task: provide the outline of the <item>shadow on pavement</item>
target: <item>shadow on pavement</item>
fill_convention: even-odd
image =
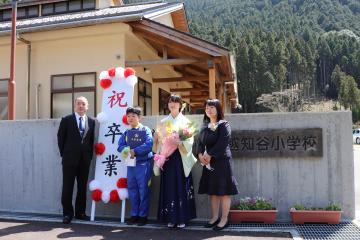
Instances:
[[[32,240],[43,239],[47,240],[54,239],[86,239],[107,240],[124,239],[129,240],[134,239],[138,240],[161,239],[175,239],[177,240],[188,239],[194,240],[211,239],[292,239],[290,234],[282,233],[265,233],[233,232],[227,231],[222,232],[206,231],[183,229],[152,229],[136,227],[129,228],[125,227],[113,227],[72,223],[68,225],[65,225],[61,223],[37,222],[0,220],[0,239],[23,239]]]

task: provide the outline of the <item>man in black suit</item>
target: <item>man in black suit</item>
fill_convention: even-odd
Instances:
[[[78,97],[75,101],[74,113],[62,118],[58,131],[58,145],[62,161],[63,183],[61,200],[63,208],[63,223],[67,224],[70,223],[74,215],[75,214],[75,218],[83,220],[90,220],[85,214],[86,206],[87,183],[90,164],[93,154],[95,120],[92,118],[85,115],[88,109],[88,100],[84,97]],[[77,191],[75,207],[75,212],[73,208],[72,199],[75,178],[77,182]]]

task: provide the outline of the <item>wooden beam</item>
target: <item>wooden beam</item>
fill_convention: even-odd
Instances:
[[[185,69],[184,70],[189,73],[193,75],[202,75],[207,74],[207,73],[206,69],[201,70],[201,69],[194,66],[185,66]]]
[[[216,79],[216,69],[215,64],[213,68],[209,68],[209,98],[213,98],[212,99],[216,98],[216,91],[215,87]]]
[[[193,87],[191,88],[170,88],[170,91],[173,92],[187,92],[191,91],[204,92],[208,92],[208,89],[200,89]]]
[[[143,38],[145,42],[149,43],[152,46],[159,52],[163,51],[162,50],[162,46],[167,46],[168,48],[168,56],[172,55],[172,54],[176,56],[187,56],[195,58],[205,58],[203,59],[210,58],[208,54],[193,50],[178,44],[174,44],[173,42],[169,41],[162,41],[148,35],[143,35],[142,33],[134,32],[137,36]]]
[[[188,103],[192,106],[198,106],[200,109],[200,107],[204,107],[204,102],[199,103],[201,102],[190,102],[192,103]]]
[[[189,95],[185,96],[182,96],[182,98],[187,99],[191,100],[189,101],[192,102],[196,102],[203,103],[209,98],[206,96],[194,96]]]
[[[224,83],[220,83],[219,97],[219,101],[220,100],[223,107],[223,111],[226,112],[227,112],[227,109],[225,95],[225,85]]]
[[[160,65],[182,65],[195,63],[200,62],[196,59],[190,58],[179,58],[177,59],[167,59],[151,60],[133,61],[126,61],[125,64],[126,67],[136,67],[141,66]]]
[[[188,24],[186,18],[185,11],[184,9],[180,9],[180,10],[175,11],[171,13],[171,15],[174,25],[175,28],[185,32],[189,32]]]
[[[165,78],[153,78],[153,82],[156,83],[173,82],[178,82],[185,81],[192,82],[196,82],[200,83],[202,81],[206,81],[208,78],[208,76],[186,76],[188,77],[183,77]]]
[[[215,78],[216,80],[216,84],[220,85],[221,83],[220,75],[219,72],[220,68],[218,64],[215,64],[216,74]],[[218,99],[220,100],[219,97]]]
[[[186,93],[181,95],[183,98],[197,99],[201,98],[199,99],[204,99],[209,97],[206,95],[193,95],[190,93]]]
[[[166,38],[171,39],[177,42],[186,43],[183,45],[189,45],[193,48],[197,48],[204,52],[211,52],[213,56],[221,56],[229,53],[227,50],[218,46],[192,36],[187,34],[182,33],[171,28],[160,24],[150,20],[145,19],[140,21],[132,22],[129,24],[137,30],[140,30],[155,34]]]
[[[168,59],[168,55],[167,48],[166,46],[163,46],[163,52],[162,53],[164,61],[166,59]]]
[[[204,99],[208,97],[208,95],[191,94],[186,94],[188,95],[181,95],[182,98],[188,98],[192,99],[199,98]]]

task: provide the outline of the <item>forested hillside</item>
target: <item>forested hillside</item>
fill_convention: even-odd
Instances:
[[[325,95],[329,98],[337,99],[339,96],[346,107],[358,105],[359,93],[357,89],[351,89],[360,84],[360,44],[359,40],[360,30],[360,2],[355,0],[241,0],[185,0],[185,4],[192,34],[224,46],[232,50],[236,55],[239,99],[245,112],[257,112],[255,101],[263,93],[269,93],[275,91],[280,91],[286,88],[301,88],[304,97],[313,96],[319,97]],[[334,72],[336,65],[340,67]],[[353,84],[354,78],[357,84]]]
[[[199,37],[218,44],[232,50],[236,58],[239,100],[243,107],[243,112],[255,112],[260,110],[255,103],[257,98],[262,94],[285,90],[290,88],[300,90],[302,98],[327,98],[339,100],[344,107],[355,109],[360,105],[360,93],[357,87],[360,83],[360,0],[354,0],[195,0],[184,0],[191,33]],[[140,2],[128,0],[128,2]]]

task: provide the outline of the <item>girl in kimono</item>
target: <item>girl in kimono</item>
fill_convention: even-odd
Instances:
[[[196,218],[195,199],[191,169],[197,159],[192,155],[193,136],[183,141],[180,141],[178,147],[168,158],[165,162],[160,173],[160,188],[158,214],[157,215],[159,221],[167,223],[168,228],[184,228],[186,223],[191,219]],[[181,97],[177,95],[171,95],[168,101],[168,106],[170,113],[167,117],[161,120],[162,127],[169,126],[176,128],[190,123],[191,122],[181,113],[182,101]],[[154,151],[157,152],[161,147],[161,142],[162,134],[159,132],[155,132],[154,137]],[[154,168],[155,176],[159,170],[159,169]]]
[[[201,194],[208,194],[210,198],[212,214],[212,219],[203,227],[208,228],[212,228],[216,231],[222,230],[228,226],[228,214],[230,209],[231,199],[231,195],[235,195],[238,193],[237,182],[233,175],[232,164],[232,158],[229,145],[231,133],[230,125],[224,118],[222,107],[218,99],[208,99],[205,104],[205,112],[203,121],[203,125],[198,136],[198,147],[196,151],[197,156],[203,166],[203,171],[200,181],[198,193]],[[221,209],[221,218],[220,215],[220,207]]]

